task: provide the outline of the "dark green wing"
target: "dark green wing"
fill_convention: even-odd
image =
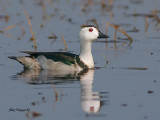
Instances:
[[[78,56],[78,55],[70,53],[64,52],[37,52],[25,51],[21,51],[21,52],[29,54],[31,57],[35,57],[36,58],[41,55],[45,56],[47,59],[51,59],[56,62],[63,62],[65,64],[70,65],[75,64],[75,61]]]

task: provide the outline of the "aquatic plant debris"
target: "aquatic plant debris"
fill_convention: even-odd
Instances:
[[[7,27],[0,31],[2,32],[7,31],[17,26],[16,24],[14,25],[12,25]]]
[[[3,19],[6,21],[4,22],[8,22],[10,18],[10,16],[6,15],[0,15],[0,20]]]
[[[134,13],[132,14],[125,14],[125,16],[130,17],[130,16],[137,17],[154,17],[154,15],[152,14],[144,14],[138,13]]]
[[[11,25],[1,30],[0,29],[0,33],[3,33],[7,31],[16,27],[17,26],[19,26],[22,31],[22,34],[24,37],[25,31],[22,25],[20,24],[22,23],[16,23],[18,24]],[[11,35],[7,33],[6,32],[7,37],[11,37],[13,35]]]
[[[28,14],[25,10],[24,13],[27,17],[30,28],[30,29],[34,43],[34,45],[35,51],[37,48],[35,37],[33,33],[31,24],[30,20],[28,16]]]
[[[56,34],[52,32],[52,36],[48,36],[48,39],[57,39],[57,38]]]
[[[125,68],[120,68],[123,69],[136,70],[148,70],[148,68],[142,67],[123,67]]]
[[[67,50],[67,46],[63,35],[62,33],[62,38],[64,43],[65,49],[66,52]]]
[[[20,28],[22,31],[23,37],[25,33],[25,31],[22,25],[18,23],[18,24],[20,27]]]
[[[149,23],[148,17],[145,17],[145,32],[147,32],[148,31]]]
[[[159,23],[160,23],[160,19],[158,15],[157,16],[157,12],[153,11],[152,12],[153,16],[154,15],[155,20]]]
[[[110,26],[114,28],[118,31],[125,35],[126,36],[127,36],[130,41],[133,42],[132,36],[131,38],[129,35],[124,31],[126,30],[124,30],[118,25],[114,25],[110,23],[109,24]],[[116,36],[115,35],[115,37],[116,37]]]
[[[106,32],[106,36],[108,32],[109,22],[107,22]],[[107,39],[107,38],[106,37],[106,39]]]
[[[151,10],[151,13],[146,14],[140,13],[129,14],[125,14],[125,16],[130,17],[144,17],[148,19],[149,18],[153,18],[153,21],[154,19],[157,23],[156,24],[156,28],[160,22],[160,18],[159,18],[158,14],[160,10]],[[149,26],[147,25],[146,25],[146,28]],[[145,29],[146,32],[147,29]],[[147,21],[146,20],[146,22],[147,22]]]
[[[30,111],[26,113],[26,117],[30,119],[36,118],[42,116],[42,114],[37,112],[31,111]]]

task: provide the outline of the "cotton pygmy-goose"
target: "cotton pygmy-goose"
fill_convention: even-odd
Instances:
[[[108,38],[108,36],[104,34],[96,27],[92,25],[82,25],[81,28],[79,35],[80,47],[80,54],[78,55],[72,53],[64,52],[39,52],[21,51],[24,53],[29,54],[29,56],[13,57],[14,56],[8,57],[15,60],[16,60],[22,64],[25,68],[38,69],[42,69],[61,70],[77,70],[90,69],[94,68],[94,63],[91,51],[91,45],[93,41],[98,39],[101,38]]]

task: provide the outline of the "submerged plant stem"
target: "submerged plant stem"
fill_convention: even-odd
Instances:
[[[67,50],[67,46],[63,35],[62,33],[62,38],[64,43],[65,49],[66,52]]]
[[[116,30],[120,32],[126,36],[127,36],[130,41],[133,42],[132,36],[131,38],[122,28],[121,28],[117,25],[110,24],[110,26],[111,26],[116,29]]]
[[[117,49],[116,40],[117,30],[115,29],[114,42],[115,49]]]
[[[29,19],[28,14],[25,10],[24,13],[27,17],[30,28],[30,29],[34,43],[35,51],[37,48],[35,37],[33,33],[31,23]]]

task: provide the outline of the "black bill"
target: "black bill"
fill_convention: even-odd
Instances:
[[[98,38],[108,38],[110,37],[104,34],[100,31],[99,30],[99,34]]]

